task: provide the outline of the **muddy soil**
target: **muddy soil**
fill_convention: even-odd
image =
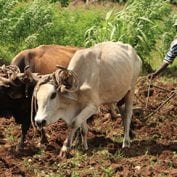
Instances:
[[[58,156],[59,152],[69,130],[63,121],[59,121],[45,128],[48,137],[49,143],[48,145],[39,145],[39,136],[35,134],[33,129],[31,128],[28,134],[24,149],[17,153],[15,149],[20,133],[20,126],[15,123],[13,118],[8,119],[4,118],[0,119],[0,177],[21,176],[55,176],[63,177],[68,176],[96,177],[94,176],[102,177],[123,176],[128,177],[135,176],[177,176],[177,94],[174,93],[177,86],[177,84],[169,82],[164,82],[157,80],[153,82],[153,86],[149,87],[148,83],[143,78],[138,81],[134,105],[134,112],[131,126],[134,137],[132,140],[130,148],[122,149],[123,132],[122,121],[119,114],[116,118],[111,116],[109,106],[102,106],[100,114],[91,118],[88,122],[89,126],[88,140],[89,150],[87,151],[82,150],[82,145],[76,143],[76,144],[66,158],[62,159]]]

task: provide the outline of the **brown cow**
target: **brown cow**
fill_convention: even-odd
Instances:
[[[41,46],[31,49],[24,50],[19,53],[12,59],[11,64],[13,65],[17,65],[20,69],[21,73],[22,71],[23,73],[25,66],[29,65],[32,72],[34,72],[42,74],[47,74],[52,72],[56,70],[56,65],[61,65],[59,66],[67,67],[69,63],[70,60],[76,51],[80,49],[81,48],[67,46],[57,45],[41,45]]]

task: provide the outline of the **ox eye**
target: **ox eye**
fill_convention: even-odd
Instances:
[[[50,98],[53,99],[56,97],[56,92],[54,92],[52,93]]]

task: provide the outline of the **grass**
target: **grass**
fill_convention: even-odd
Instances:
[[[9,126],[6,130],[5,132],[7,141],[11,143],[15,143],[19,140],[18,139],[14,134],[15,128],[11,126]]]
[[[108,167],[104,168],[104,166],[102,169],[105,175],[103,176],[108,177],[112,177],[114,173],[114,169],[113,171],[112,167]]]
[[[120,150],[118,149],[114,155],[115,156],[118,158],[122,159],[125,158],[125,154]]]

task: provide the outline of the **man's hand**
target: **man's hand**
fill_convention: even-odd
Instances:
[[[156,73],[152,73],[148,75],[148,79],[154,80],[153,79],[158,75]]]
[[[148,79],[153,79],[158,76],[161,72],[165,70],[169,64],[170,63],[163,62],[161,66],[160,65],[159,70],[158,68],[155,72],[148,75]]]

